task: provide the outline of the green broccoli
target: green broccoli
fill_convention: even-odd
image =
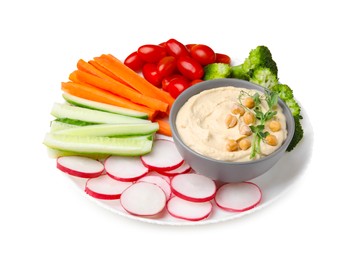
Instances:
[[[269,89],[273,87],[278,84],[278,80],[276,74],[274,74],[271,70],[271,69],[264,67],[259,67],[255,69],[254,70],[252,76],[250,79],[250,82],[257,84]]]
[[[296,116],[300,116],[301,108],[294,98],[292,98],[284,101],[288,107],[289,107],[291,111],[293,116],[296,117]]]
[[[288,100],[293,98],[293,91],[288,85],[284,84],[278,84],[274,86],[269,89],[271,90],[278,93],[279,97],[284,101]]]
[[[220,78],[227,78],[230,76],[231,72],[231,67],[229,64],[221,63],[211,63],[204,67],[204,80],[208,80]]]
[[[287,146],[287,151],[289,152],[293,150],[296,146],[302,139],[304,135],[304,131],[302,125],[301,126],[301,121],[302,117],[300,116],[296,116],[294,117],[295,121],[295,129],[294,134],[290,143],[288,147]]]
[[[277,63],[273,60],[272,55],[268,47],[264,46],[257,46],[256,48],[251,50],[248,57],[246,58],[242,64],[238,65],[232,67],[232,72],[231,74],[233,78],[247,79],[253,75],[255,69],[261,67],[265,68],[269,68],[273,74],[275,74],[277,79],[278,73]]]

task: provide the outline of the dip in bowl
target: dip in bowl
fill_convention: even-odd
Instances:
[[[243,80],[231,79],[216,79],[197,84],[184,91],[175,101],[172,107],[169,118],[174,140],[178,150],[188,164],[198,173],[222,182],[236,182],[245,181],[255,178],[268,171],[284,154],[292,138],[294,131],[294,119],[288,107],[279,99],[277,104],[274,108],[274,115],[266,123],[266,127],[259,132],[263,133],[268,132],[269,137],[260,141],[256,152],[254,141],[255,133],[250,132],[259,122],[254,105],[249,106],[248,102],[257,92],[262,102],[258,106],[262,113],[266,113],[269,109],[264,96],[265,90],[260,86]]]

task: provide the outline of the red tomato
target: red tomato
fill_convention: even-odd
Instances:
[[[190,84],[190,86],[192,86],[198,83],[203,82],[203,80],[201,79],[197,79],[193,80]]]
[[[192,46],[190,50],[190,53],[192,57],[202,65],[204,66],[209,64],[215,62],[216,56],[215,51],[214,53],[213,49],[206,45],[201,44],[197,44],[193,46]]]
[[[177,61],[177,67],[180,73],[186,77],[191,80],[199,79],[203,77],[204,73],[203,67],[195,60],[192,58],[188,56],[181,56],[183,57],[179,57]]]
[[[163,78],[172,74],[176,69],[176,58],[172,56],[166,56],[159,61],[157,65],[157,70],[160,76]]]
[[[191,48],[195,45],[197,44],[187,44],[185,45],[189,52],[190,52]]]
[[[182,78],[176,78],[171,81],[168,86],[168,91],[173,98],[177,98],[182,92],[190,86],[190,82],[189,81]]]
[[[169,55],[171,56],[178,57],[176,58],[183,56],[189,56],[189,52],[185,45],[178,41],[174,39],[170,39],[165,43],[165,47]]]
[[[142,71],[142,73],[145,79],[155,86],[159,87],[161,85],[161,81],[162,79],[159,74],[157,70],[157,65],[153,63],[147,63],[143,66]]]
[[[229,64],[231,63],[231,59],[228,55],[219,53],[216,53],[216,61],[214,62],[221,63]]]
[[[161,82],[162,88],[163,90],[169,92],[169,83],[175,79],[182,79],[189,82],[189,80],[183,76],[179,74],[174,74],[169,76],[168,76],[162,79],[162,84]]]
[[[140,57],[137,52],[138,51],[136,51],[132,53],[124,60],[124,64],[133,70],[137,72],[141,71],[143,66],[145,63]]]
[[[143,60],[148,63],[157,63],[161,58],[165,57],[167,53],[165,48],[159,45],[147,44],[139,47],[137,52],[138,52],[139,57]]]

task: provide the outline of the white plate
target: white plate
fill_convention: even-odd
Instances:
[[[304,112],[303,114],[304,118],[302,121],[304,132],[304,138],[293,151],[285,153],[281,160],[270,170],[261,176],[250,181],[258,185],[262,191],[262,200],[260,204],[253,209],[240,213],[227,212],[220,209],[214,204],[213,210],[209,218],[204,220],[195,222],[178,219],[171,216],[165,210],[158,216],[150,218],[134,216],[127,213],[121,206],[119,200],[102,200],[96,199],[86,194],[84,191],[86,179],[79,178],[70,176],[59,171],[58,172],[68,177],[75,184],[79,191],[98,205],[104,208],[122,216],[140,221],[156,224],[169,225],[197,225],[217,223],[234,219],[239,218],[245,215],[250,214],[267,206],[281,196],[293,184],[296,179],[304,173],[312,155],[313,139],[313,130],[308,117]]]

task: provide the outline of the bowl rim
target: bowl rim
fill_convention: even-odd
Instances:
[[[176,118],[179,111],[183,104],[189,100],[189,98],[202,92],[202,91],[220,87],[224,87],[228,86],[244,88],[253,89],[259,90],[260,92],[264,92],[265,88],[261,86],[251,82],[244,80],[240,79],[228,78],[223,78],[221,79],[215,79],[201,82],[194,85],[190,87],[184,91],[175,99],[174,103],[171,108],[169,118],[172,134],[173,139],[176,139],[179,144],[190,153],[205,160],[216,163],[221,163],[231,165],[251,165],[259,163],[270,159],[279,155],[281,151],[285,152],[292,139],[295,128],[295,120],[290,109],[288,107],[285,102],[283,102],[281,98],[278,98],[278,103],[283,110],[286,118],[288,117],[291,118],[292,123],[289,127],[287,132],[287,136],[282,145],[272,153],[267,156],[254,160],[241,162],[229,161],[218,160],[204,155],[197,152],[192,149],[184,143],[179,134],[176,127]],[[178,104],[184,99],[187,99],[182,104]],[[194,94],[192,93],[197,92]]]

